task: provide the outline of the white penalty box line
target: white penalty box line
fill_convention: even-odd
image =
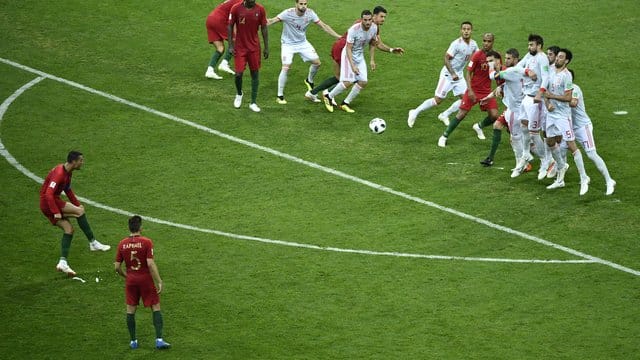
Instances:
[[[577,256],[586,260],[550,260],[551,262],[594,263],[599,263],[630,274],[640,276],[640,271],[632,269],[616,263],[596,257],[562,245],[467,214],[460,211],[437,204],[352,175],[269,148],[207,127],[130,101],[89,87],[0,57],[0,62],[49,79],[68,85],[111,100],[203,131],[252,148],[346,179],[405,199],[425,205],[518,237]],[[379,252],[364,250],[341,249],[273,240],[241,235],[231,234],[215,230],[203,229],[186,225],[177,224],[163,220],[145,217],[149,220],[181,228],[207,232],[225,236],[292,246],[335,251],[364,253],[374,255],[385,255],[416,257],[451,259],[485,259],[434,255],[407,254],[391,252]],[[128,215],[133,215],[126,211],[112,208],[89,200],[83,199],[95,206]],[[495,261],[518,262],[545,262],[545,260],[527,260],[491,259]],[[16,92],[21,91],[16,97],[41,80],[36,79]],[[41,179],[23,167],[21,167],[33,175],[24,174],[41,183]],[[3,154],[12,157],[1,144],[0,147]],[[20,165],[14,158],[10,163]]]

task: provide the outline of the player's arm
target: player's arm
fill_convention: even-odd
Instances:
[[[327,24],[320,20],[319,19],[316,23],[321,29],[330,35],[336,38],[337,39],[341,37],[341,35],[336,32]]]
[[[352,70],[355,74],[359,74],[359,71],[353,60],[353,53],[352,49],[353,47],[353,43],[351,43],[347,42],[345,48],[346,53],[349,64]]]
[[[64,190],[64,191],[68,198],[71,203],[78,207],[82,206],[75,194],[71,188],[69,184]]]
[[[468,65],[467,70],[464,74],[464,77],[467,84],[467,91],[469,98],[472,102],[475,102],[475,94],[471,86],[471,77],[473,76],[474,70],[474,66],[473,57],[471,62],[470,60],[469,67]]]
[[[268,33],[268,28],[264,22],[260,27],[264,45],[263,54],[264,59],[268,59],[269,55]]]
[[[272,25],[281,21],[281,19],[280,18],[276,16],[276,17],[268,19],[267,20],[267,24],[265,25],[269,26]]]
[[[457,74],[453,69],[451,63],[451,59],[454,57],[447,52],[445,52],[444,57],[444,65],[451,76],[453,81],[455,81],[459,80],[459,78]]]
[[[229,20],[227,28],[228,50],[230,54],[235,55],[235,48],[234,50],[235,40],[233,34],[234,27],[235,23],[235,18],[233,14],[230,14]]]
[[[371,41],[369,44],[370,64],[372,71],[376,69],[375,56],[375,51],[377,42],[375,42],[375,38],[371,40]]]
[[[114,269],[116,273],[125,278],[126,278],[126,273],[122,268],[122,263],[121,261],[118,261],[114,262]]]
[[[62,210],[57,207],[55,199],[55,192],[58,185],[61,181],[64,181],[64,179],[56,170],[51,177],[48,185],[45,191],[44,196],[49,209],[54,215],[57,219],[62,217]]]
[[[399,47],[395,48],[389,46],[384,43],[381,39],[380,34],[376,35],[377,41],[376,48],[384,52],[394,53],[402,55],[405,52],[404,49]]]
[[[548,86],[549,80],[549,65],[548,60],[546,56],[541,57],[541,61],[540,68],[541,74],[538,74],[541,79],[540,87],[535,96],[534,101],[541,99],[546,90]]]
[[[571,102],[572,98],[573,89],[568,89],[562,94],[564,95],[556,95],[549,92],[545,92],[545,98],[550,100],[554,100],[562,102]]]
[[[153,279],[156,285],[158,293],[161,293],[163,287],[163,283],[159,273],[158,268],[153,258],[147,258],[147,264],[148,266]]]

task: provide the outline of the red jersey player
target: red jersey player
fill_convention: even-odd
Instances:
[[[48,218],[52,225],[58,226],[63,230],[63,234],[61,242],[61,255],[58,263],[56,269],[70,276],[74,276],[77,274],[68,265],[67,260],[74,230],[68,218],[72,217],[76,218],[80,227],[90,242],[89,247],[91,251],[106,251],[110,249],[110,246],[102,244],[95,239],[93,233],[86,217],[84,208],[78,200],[71,188],[72,171],[81,169],[84,163],[84,158],[82,153],[77,151],[72,151],[68,153],[66,162],[55,167],[49,172],[40,190],[40,208],[43,214]],[[67,202],[61,199],[61,193],[64,191],[70,202]]]
[[[244,0],[243,2],[233,6],[229,14],[228,33],[232,34],[235,26],[236,32],[235,39],[229,36],[229,52],[234,55],[235,67],[235,82],[237,93],[234,102],[234,108],[241,108],[243,94],[242,89],[242,78],[245,67],[248,65],[250,70],[252,82],[251,101],[249,108],[255,112],[261,112],[256,102],[259,82],[259,71],[261,63],[260,54],[260,43],[257,33],[260,28],[262,35],[264,44],[263,55],[266,60],[269,55],[267,21],[266,12],[263,6],[259,4],[254,0]]]
[[[161,311],[159,295],[162,290],[162,280],[154,260],[153,243],[151,239],[141,236],[142,220],[140,216],[135,215],[129,219],[128,224],[130,235],[119,242],[114,266],[117,273],[126,278],[125,287],[127,325],[130,335],[130,348],[135,349],[139,347],[136,336],[135,313],[141,298],[145,307],[151,307],[153,312],[153,322],[156,334],[156,349],[170,349],[170,344],[164,341],[162,337],[163,320]],[[127,271],[123,271],[121,266],[124,261]]]
[[[460,108],[454,120],[452,120],[442,136],[438,139],[438,146],[445,147],[447,142],[448,137],[465,117],[474,105],[479,103],[481,99],[489,95],[492,91],[491,84],[489,64],[487,62],[487,54],[492,53],[497,54],[493,51],[494,35],[491,33],[484,33],[483,38],[482,49],[475,52],[472,56],[467,67],[467,71],[465,78],[468,84],[468,88],[463,96]],[[498,106],[495,97],[487,101],[480,104],[480,110],[488,112],[488,120],[486,120],[489,124],[493,123],[498,117]],[[476,132],[479,139],[486,139],[477,123],[472,127]]]
[[[232,55],[227,51],[225,53],[224,41],[228,39],[227,25],[230,11],[233,6],[243,1],[244,0],[225,0],[220,4],[207,16],[206,23],[207,34],[209,43],[213,44],[216,49],[211,59],[205,75],[207,78],[218,79],[222,79],[222,77],[215,73],[215,68],[218,61],[222,56],[223,58],[218,68],[219,70],[227,72],[231,74],[236,74],[229,66],[228,62]]]

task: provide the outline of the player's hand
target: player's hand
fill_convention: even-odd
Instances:
[[[575,108],[578,104],[578,99],[576,98],[572,98],[569,104],[570,104],[570,107]]]
[[[472,103],[475,103],[477,99],[475,93],[469,88],[468,92],[468,96],[469,98]]]
[[[371,70],[374,71],[376,70],[376,63],[373,61],[371,61],[370,64]]]
[[[269,49],[267,48],[266,47],[263,51],[263,55],[264,59],[268,59],[269,55]]]
[[[454,74],[452,77],[452,81],[454,81],[454,82],[459,80],[459,78],[457,74]]]
[[[495,96],[498,97],[502,97],[502,87],[497,87],[495,90]]]
[[[233,45],[229,45],[228,47],[228,51],[231,55],[235,55],[235,49]]]
[[[396,48],[393,48],[391,52],[396,54],[403,55],[405,52],[406,51],[402,48],[398,48],[400,47]]]
[[[551,103],[549,103],[547,107],[547,109],[549,112],[553,112],[555,110],[555,106]]]
[[[542,101],[542,97],[540,93],[537,93],[534,98],[534,103],[540,103]]]
[[[156,287],[157,289],[157,293],[160,294],[162,292],[163,288],[163,283],[162,281],[158,283]]]

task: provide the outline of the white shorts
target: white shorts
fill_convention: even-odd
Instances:
[[[340,73],[340,81],[354,83],[358,81],[368,82],[367,66],[366,61],[357,62],[355,64],[359,71],[358,76],[354,73],[349,61],[348,61],[345,47],[342,52],[341,58]]]
[[[510,133],[512,137],[519,137],[521,134],[521,123],[520,123],[518,109],[515,111],[510,110],[512,109],[507,108],[504,113],[505,118]]]
[[[283,65],[289,65],[293,62],[293,57],[296,53],[300,54],[303,61],[307,62],[319,59],[319,57],[316,51],[309,41],[302,42],[304,43],[289,45],[291,44],[281,44],[281,60]]]
[[[544,102],[535,103],[533,97],[525,95],[522,101],[519,116],[519,120],[528,120],[528,127],[529,131],[539,131],[543,128],[543,124],[545,120],[547,113],[545,109]]]
[[[574,130],[575,138],[576,142],[581,144],[585,152],[595,151],[596,147],[593,135],[593,127],[592,122],[586,125]]]
[[[444,66],[441,71],[438,83],[434,95],[437,97],[442,99],[446,98],[447,94],[452,91],[454,96],[462,96],[467,89],[467,84],[462,74],[458,74],[459,78],[457,81],[453,81],[447,69]]]
[[[575,135],[573,131],[571,117],[561,117],[563,116],[556,117],[553,112],[549,112],[546,121],[546,126],[545,130],[547,138],[561,136],[563,141],[575,141]]]

